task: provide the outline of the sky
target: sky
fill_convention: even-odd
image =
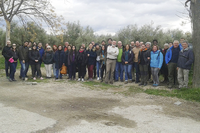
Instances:
[[[191,25],[188,21],[185,25],[181,25],[182,21],[186,21],[185,17],[181,18],[178,16],[183,16],[182,12],[183,13],[187,13],[183,4],[186,0],[51,0],[52,4],[55,8],[55,12],[59,15],[62,15],[65,19],[66,22],[75,22],[79,21],[82,27],[88,26],[92,27],[96,34],[115,34],[119,30],[131,24],[137,24],[139,27],[143,25],[152,23],[155,27],[159,25],[165,30],[170,29],[176,29],[178,28],[184,31],[184,32],[191,31]]]

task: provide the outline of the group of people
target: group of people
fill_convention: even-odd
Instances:
[[[153,40],[153,47],[149,41],[145,43],[137,41],[136,42],[132,41],[131,44],[123,45],[121,41],[116,42],[109,38],[106,46],[106,41],[102,41],[101,44],[90,42],[87,48],[84,43],[77,49],[75,45],[71,45],[67,42],[65,42],[64,46],[60,45],[52,47],[47,43],[43,49],[42,43],[37,44],[29,42],[24,42],[24,44],[17,49],[16,44],[11,45],[11,41],[7,41],[7,45],[3,48],[2,54],[5,58],[5,65],[6,75],[11,82],[15,81],[15,75],[17,64],[17,60],[19,59],[21,66],[20,75],[19,77],[23,80],[27,79],[27,74],[30,64],[34,81],[38,77],[43,80],[40,67],[43,61],[46,71],[46,78],[51,78],[52,74],[52,67],[55,79],[58,80],[58,78],[62,79],[63,74],[60,73],[62,66],[66,66],[68,78],[71,80],[76,80],[76,72],[78,72],[78,81],[85,81],[86,71],[88,71],[88,80],[91,81],[96,78],[102,82],[113,84],[114,80],[116,82],[120,80],[126,84],[134,82],[139,84],[141,86],[146,86],[148,81],[152,80],[153,86],[156,87],[159,85],[159,77],[160,73],[163,74],[164,82],[168,83],[168,88],[176,87],[181,88],[188,88],[188,79],[189,71],[194,61],[194,57],[192,49],[189,48],[187,41],[181,40],[181,44],[176,40],[172,43],[164,44],[164,49],[159,48],[157,40]],[[8,68],[10,68],[10,73],[8,72]]]

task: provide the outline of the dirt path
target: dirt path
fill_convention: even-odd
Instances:
[[[11,83],[1,76],[0,79],[0,132],[8,133],[35,132],[42,133],[46,132],[51,133],[57,132],[64,133],[121,133],[121,132],[130,133],[136,132],[141,133],[148,132],[153,133],[162,132],[167,133],[171,132],[182,133],[200,133],[200,104],[174,98],[170,98],[153,96],[142,93],[137,93],[131,96],[125,96],[122,94],[116,94],[116,92],[127,90],[128,86],[125,86],[121,83],[113,84],[117,87],[112,87],[107,90],[97,89],[101,86],[93,86],[94,89],[91,89],[87,86],[81,83],[75,82],[70,82],[65,79],[56,82],[52,79],[39,83],[36,85],[31,85],[26,82],[19,81]],[[178,106],[173,103],[179,101],[183,103]]]

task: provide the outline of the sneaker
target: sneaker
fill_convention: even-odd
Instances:
[[[129,80],[129,83],[132,83],[132,80]]]
[[[34,80],[36,80],[35,76],[33,79]]]
[[[59,78],[55,78],[56,82],[58,79]]]
[[[99,80],[101,80],[101,77],[99,77]]]
[[[40,77],[41,80],[43,80],[43,77]]]
[[[140,83],[139,86],[145,85],[144,84],[144,83]]]
[[[154,87],[157,87],[158,85],[159,84],[155,84]]]
[[[124,84],[128,84],[128,81],[125,81]]]
[[[21,78],[23,77],[19,76],[20,79],[23,79]]]
[[[82,82],[84,82],[84,78],[82,78]]]
[[[144,83],[144,86],[147,86],[147,83]]]
[[[12,79],[12,81],[18,81],[16,79]]]
[[[9,81],[12,82],[12,80],[13,79],[9,78]]]
[[[79,77],[77,81],[81,81],[81,79]]]
[[[97,79],[98,80],[100,80],[99,76]]]
[[[110,84],[113,84],[113,81],[111,81]]]
[[[91,79],[90,77],[89,81],[93,81],[92,77]]]

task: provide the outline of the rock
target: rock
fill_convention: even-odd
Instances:
[[[32,82],[32,85],[37,85],[37,82]]]
[[[182,104],[182,102],[178,101],[174,103],[174,104],[178,106]]]

